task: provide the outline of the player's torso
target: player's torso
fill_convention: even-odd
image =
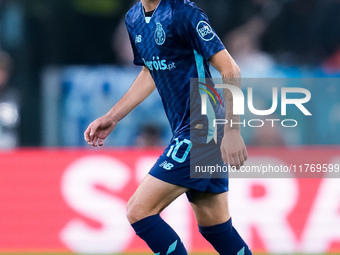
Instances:
[[[146,22],[142,6],[139,1],[134,8],[134,21],[128,26],[129,32],[134,41],[137,50],[141,58],[150,71],[161,97],[168,117],[174,133],[179,128],[189,124],[189,107],[190,78],[197,77],[197,72],[194,53],[192,48],[179,37],[174,30],[174,11],[170,0],[162,0],[148,23]],[[182,117],[188,115],[187,119]]]
[[[139,2],[128,12],[126,22],[130,37],[140,59],[137,63],[147,66],[155,82],[160,95],[175,138],[176,137],[188,138],[193,134],[192,129],[189,125],[194,124],[194,128],[199,127],[194,133],[198,133],[198,141],[206,142],[211,134],[211,124],[207,117],[200,115],[199,107],[201,101],[198,84],[196,89],[191,90],[190,85],[190,79],[193,78],[203,77],[207,78],[211,77],[209,70],[208,63],[197,51],[192,44],[189,43],[190,39],[199,40],[205,45],[205,51],[209,52],[211,48],[209,43],[215,36],[211,29],[200,31],[199,24],[207,24],[198,8],[189,1],[179,0],[161,0],[157,8],[148,22],[146,20],[141,2]],[[196,15],[197,24],[193,26],[184,25],[183,14],[188,15]],[[198,110],[197,114],[193,114],[192,105],[195,105],[195,111]],[[196,92],[193,98],[191,91]],[[182,18],[178,15],[181,11]],[[209,33],[201,34],[208,31]]]
[[[130,32],[135,41],[135,45],[144,63],[149,69],[158,87],[164,86],[163,81],[167,81],[170,77],[174,80],[179,77],[183,80],[184,69],[187,72],[189,68],[194,68],[195,63],[194,60],[193,49],[180,38],[175,33],[173,25],[175,17],[174,12],[174,6],[172,5],[170,0],[161,0],[157,8],[147,24],[146,22],[141,2],[137,3],[134,8],[135,14],[135,18]]]

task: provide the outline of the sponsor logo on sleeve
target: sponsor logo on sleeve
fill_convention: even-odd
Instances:
[[[200,21],[197,25],[196,30],[199,35],[204,41],[208,41],[212,40],[215,36],[215,34],[210,25],[205,21]]]

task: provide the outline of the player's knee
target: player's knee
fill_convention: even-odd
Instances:
[[[126,208],[126,216],[130,224],[132,224],[143,219],[144,218],[145,218],[150,215],[148,215],[143,207],[143,206],[137,204],[129,201]]]

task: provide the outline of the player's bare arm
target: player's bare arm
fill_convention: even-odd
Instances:
[[[228,162],[231,166],[235,166],[238,170],[242,166],[247,159],[248,154],[242,137],[240,133],[240,127],[237,125],[225,125],[224,132],[224,136],[222,140],[221,147],[221,152],[224,163]],[[239,67],[230,55],[226,50],[223,50],[211,57],[210,62],[220,73],[222,77],[225,84],[231,84],[241,88],[241,73]],[[233,114],[233,99],[232,95],[230,91],[224,88],[224,94],[226,106],[226,119],[230,124],[231,120],[233,123],[240,122],[240,117]]]
[[[125,117],[129,113],[152,93],[156,87],[153,79],[149,71],[145,66],[142,70],[137,78],[126,93],[112,108],[108,113],[92,122],[88,127],[84,133],[84,137],[87,143],[91,146],[97,147],[98,146],[102,146],[104,140],[113,130],[119,121]]]

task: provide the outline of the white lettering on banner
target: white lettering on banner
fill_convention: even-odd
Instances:
[[[122,190],[127,184],[131,177],[131,171],[125,164],[113,158],[105,156],[92,156],[77,160],[66,169],[62,180],[61,187],[62,195],[69,206],[78,213],[101,224],[101,228],[96,228],[89,225],[82,218],[74,218],[61,230],[60,235],[61,242],[74,252],[85,254],[108,253],[120,253],[125,249],[134,234],[125,216],[125,212],[126,202],[120,198],[96,189],[95,185],[101,186],[109,190],[116,191]]]
[[[177,232],[186,248],[190,250],[192,246],[191,241],[192,235],[191,223],[190,206],[185,195],[183,195],[178,198],[165,209],[162,215],[167,223]],[[142,157],[137,160],[135,167],[137,179],[137,183],[140,183],[155,163],[159,157]]]
[[[296,179],[292,178],[263,178],[259,179],[245,178],[244,179],[230,178],[230,194],[231,214],[236,216],[233,220],[235,227],[244,239],[251,244],[251,228],[254,227],[262,240],[268,253],[292,253],[296,251],[297,241],[287,218],[290,213],[296,205],[298,197],[298,185]],[[263,164],[280,165],[285,163],[270,157],[252,157],[247,162],[248,165],[258,165]],[[251,190],[254,185],[261,185],[266,193],[261,197],[255,198],[251,197]]]
[[[327,173],[329,178],[325,178],[321,183],[309,216],[305,230],[303,233],[303,238],[300,250],[307,253],[323,253],[327,252],[333,242],[340,242],[340,216],[339,212],[340,204],[340,188],[338,174],[333,171]],[[340,156],[329,163],[331,165],[340,164]]]
[[[311,210],[305,215],[306,221],[301,238],[297,238],[295,228],[288,221],[288,217],[293,212],[301,198],[299,194],[299,184],[297,180],[288,176],[281,178],[230,178],[230,207],[235,227],[252,248],[254,238],[251,230],[255,229],[267,253],[294,253],[298,252],[317,253],[325,253],[331,247],[332,243],[340,241],[340,217],[338,210],[340,203],[340,189],[337,178],[322,179]],[[131,227],[125,218],[126,199],[106,191],[121,192],[133,179],[133,183],[140,183],[147,173],[157,160],[157,156],[146,156],[140,155],[134,159],[135,165],[132,169],[117,158],[106,156],[90,156],[78,159],[67,167],[63,176],[61,186],[62,195],[69,207],[78,213],[81,217],[75,217],[65,224],[59,235],[62,243],[74,252],[85,254],[111,253],[120,253],[131,247],[131,242],[135,235]],[[202,244],[197,245],[193,239],[193,231],[198,231],[191,226],[192,216],[190,205],[184,195],[183,195],[162,212],[162,217],[178,232],[189,251],[206,245]],[[247,165],[257,166],[261,165],[285,165],[284,162],[273,156],[263,157],[253,156],[247,161]],[[252,196],[252,190],[255,186],[259,186],[263,189],[263,193],[256,197]],[[340,164],[340,157],[328,162],[328,166]],[[86,218],[98,223],[101,227],[95,227],[86,222]]]
[[[136,182],[139,183],[141,182],[148,173],[153,166],[156,162],[158,158],[159,157],[155,157],[149,156],[151,157],[141,157],[137,159],[135,166],[135,173]]]

